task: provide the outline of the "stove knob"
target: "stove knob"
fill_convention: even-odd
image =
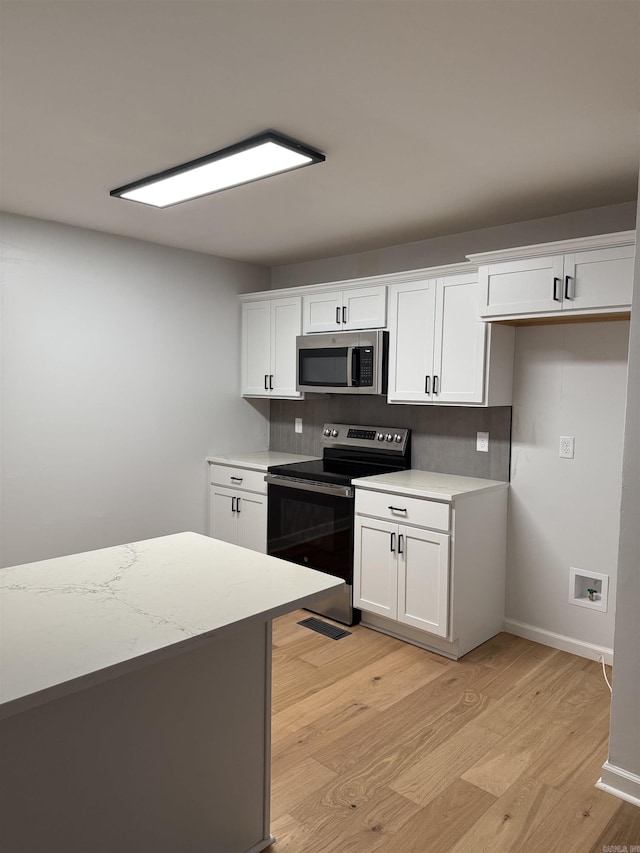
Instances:
[[[402,436],[401,434],[397,434],[394,436],[395,442],[400,443],[402,440]]]
[[[377,436],[377,440],[379,441],[383,441],[384,439],[384,434],[382,433],[378,433]]]
[[[329,437],[331,434],[331,430],[327,428],[323,430],[323,434],[325,437]]]
[[[388,433],[390,434],[386,434],[385,439],[387,442],[391,442],[393,439],[393,438],[392,434]]]
[[[338,430],[334,429],[331,432],[331,436],[335,438],[339,436]]]

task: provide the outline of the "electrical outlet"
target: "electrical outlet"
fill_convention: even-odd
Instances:
[[[294,420],[294,429],[295,433],[302,433],[302,418],[298,417],[297,416]]]
[[[477,432],[477,451],[484,452],[488,452],[489,446],[489,432]]]
[[[562,458],[573,459],[574,455],[575,437],[571,436],[560,436],[560,445],[559,456]]]

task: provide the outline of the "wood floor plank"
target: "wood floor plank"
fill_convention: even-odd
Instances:
[[[594,843],[589,853],[601,853],[607,847],[615,849],[620,848],[631,851],[634,846],[640,852],[640,808],[626,802],[620,802],[619,807]]]
[[[408,820],[395,836],[387,849],[399,853],[426,853],[431,850],[446,853],[458,842],[495,802],[495,797],[482,790],[459,779],[455,779],[452,783],[439,792],[437,796]]]
[[[423,657],[419,648],[405,644],[404,648],[395,650],[362,668],[349,679],[348,688],[349,696],[345,697],[345,680],[340,679],[277,712],[274,716],[274,724],[291,732],[297,731],[325,715],[328,707],[344,702],[345,698],[356,698],[366,705],[380,709],[388,707],[446,671],[448,664]]]
[[[308,758],[296,764],[287,774],[275,774],[272,783],[272,798],[271,813],[273,819],[285,814],[290,813],[293,808],[335,776],[332,772],[312,759]]]
[[[417,754],[415,759],[388,785],[394,790],[421,806],[425,806],[435,799],[477,761],[479,757],[485,755],[501,739],[500,735],[483,728],[471,722],[459,730],[453,738],[449,738],[436,748]]]
[[[491,805],[451,849],[450,853],[513,853],[527,850],[531,851],[562,850],[563,848],[550,845],[546,847],[537,847],[524,844],[532,829],[543,823],[551,809],[561,797],[560,793],[534,779],[521,779]]]

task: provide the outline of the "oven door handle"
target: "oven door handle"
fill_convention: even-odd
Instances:
[[[267,473],[264,481],[268,484],[305,491],[331,495],[338,497],[350,499],[354,498],[354,491],[353,487],[347,486],[343,486],[291,479],[274,474]]]

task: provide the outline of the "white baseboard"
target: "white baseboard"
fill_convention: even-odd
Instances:
[[[555,633],[524,623],[509,619],[505,619],[504,631],[559,650],[565,651],[585,658],[598,661],[603,657],[605,664],[613,665],[613,649],[591,644],[572,637]]]
[[[596,783],[596,787],[640,808],[640,776],[613,765],[606,761],[602,769],[602,774],[600,778]]]

